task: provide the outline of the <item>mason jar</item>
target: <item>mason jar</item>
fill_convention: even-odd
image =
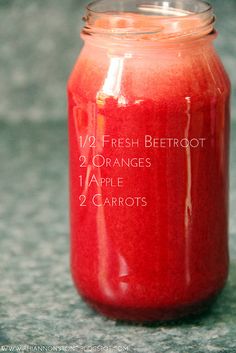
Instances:
[[[195,0],[170,0],[166,1],[148,0],[99,0],[88,5],[85,17],[85,25],[81,34],[84,44],[68,82],[69,116],[70,213],[71,237],[71,270],[74,283],[80,294],[91,306],[110,318],[134,321],[150,321],[175,319],[205,310],[225,285],[228,271],[228,178],[229,148],[229,107],[230,83],[213,43],[217,35],[214,26],[215,19],[212,7],[206,2]]]

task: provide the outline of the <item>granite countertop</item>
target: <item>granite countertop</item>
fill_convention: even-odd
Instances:
[[[0,64],[1,68],[0,141],[1,178],[0,183],[0,244],[1,254],[0,271],[1,275],[0,298],[0,351],[13,352],[35,352],[40,351],[83,352],[194,353],[221,352],[236,353],[236,221],[235,217],[236,199],[236,131],[235,100],[233,106],[231,155],[230,230],[231,268],[228,284],[210,312],[194,319],[188,319],[177,322],[153,324],[144,326],[112,321],[102,317],[93,311],[81,300],[73,286],[69,271],[69,252],[67,178],[67,142],[66,111],[64,87],[66,79],[81,43],[77,42],[74,28],[79,26],[75,18],[81,15],[81,10],[76,11],[80,0],[51,0],[43,4],[38,0],[26,1],[7,0],[0,3],[0,13],[1,49]],[[228,0],[226,5],[214,0],[219,16],[219,22],[225,41],[219,40],[218,46],[229,72],[234,88],[236,81],[234,63],[236,44],[232,34],[236,26],[231,14],[236,12],[236,2]]]

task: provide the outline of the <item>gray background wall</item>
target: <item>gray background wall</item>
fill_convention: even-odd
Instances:
[[[86,2],[85,0],[0,0],[0,7],[0,95],[1,99],[0,110],[0,119],[8,121],[18,121],[24,119],[36,121],[66,119],[66,102],[65,91],[66,81],[82,44],[79,34],[82,23],[81,19]],[[217,28],[220,33],[216,43],[229,74],[235,91],[236,83],[236,71],[235,67],[236,49],[236,0],[211,0],[217,16]],[[232,117],[236,120],[236,100],[234,100]]]

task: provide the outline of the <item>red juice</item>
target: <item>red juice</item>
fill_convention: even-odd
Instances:
[[[174,319],[200,311],[208,305],[224,286],[228,271],[228,180],[229,100],[230,85],[222,64],[212,45],[213,35],[172,44],[158,43],[150,48],[142,47],[142,40],[124,48],[120,45],[114,48],[109,47],[109,40],[92,39],[84,35],[85,45],[71,75],[68,86],[69,106],[70,176],[71,264],[71,269],[74,282],[81,296],[95,308],[111,318],[135,321],[148,321]]]

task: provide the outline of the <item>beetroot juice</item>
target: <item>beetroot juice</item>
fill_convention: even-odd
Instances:
[[[86,18],[87,22],[82,34],[85,44],[69,80],[68,88],[69,104],[71,256],[71,269],[74,283],[82,297],[96,309],[111,318],[138,321],[148,321],[174,319],[204,310],[215,297],[226,283],[228,268],[228,154],[229,132],[229,103],[230,85],[222,64],[212,44],[215,37],[213,12],[209,5],[200,1],[99,0],[88,7]]]

